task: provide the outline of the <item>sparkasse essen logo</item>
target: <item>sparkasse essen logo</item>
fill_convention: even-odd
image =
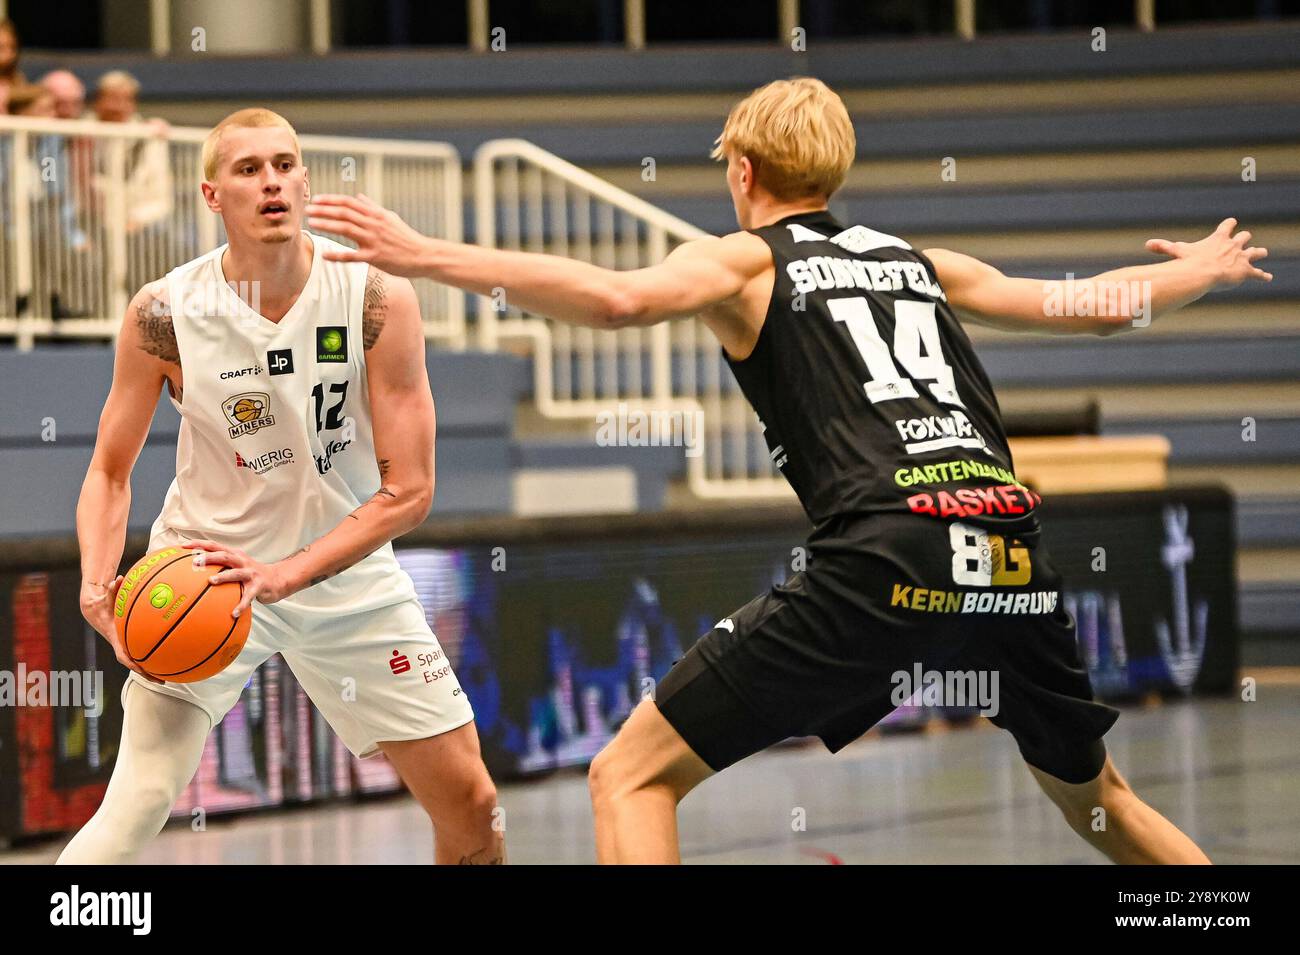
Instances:
[[[228,397],[222,404],[223,411],[230,423],[229,435],[232,439],[254,433],[275,423],[275,419],[270,413],[270,402],[268,393],[254,392],[245,392]]]

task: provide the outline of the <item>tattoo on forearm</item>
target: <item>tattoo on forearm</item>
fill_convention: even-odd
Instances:
[[[313,586],[339,574],[348,569],[356,563],[354,561],[319,575],[310,580],[308,586]]]
[[[355,520],[360,520],[358,515],[363,508],[381,498],[396,500],[397,496],[386,487],[381,486],[370,499],[348,514],[349,517]],[[312,586],[337,574],[353,566],[353,562],[311,579],[308,586]],[[309,548],[305,547],[299,553]],[[387,464],[387,460],[383,464]]]
[[[360,561],[352,561],[313,578],[309,582],[308,586],[312,586],[337,575],[345,571]],[[369,553],[363,556],[370,556]]]
[[[149,293],[148,298],[136,305],[137,325],[140,334],[142,350],[166,362],[179,364],[180,358],[170,307],[163,297],[155,293]]]
[[[387,308],[386,289],[383,273],[371,268],[367,277],[364,295],[363,320],[363,349],[368,350],[377,342],[387,318]]]
[[[381,486],[369,500],[365,502],[348,515],[350,517],[355,520],[359,520],[358,514],[364,507],[382,497],[386,497],[390,499],[396,500],[396,495],[385,487]]]
[[[386,479],[391,466],[389,459],[382,459],[377,462],[380,476],[381,482]]]

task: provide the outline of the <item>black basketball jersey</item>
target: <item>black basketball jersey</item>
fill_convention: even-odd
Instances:
[[[790,483],[811,520],[819,526],[841,515],[905,511],[1032,535],[1038,496],[1018,483],[994,392],[969,340],[950,308],[929,260],[902,240],[862,226],[844,227],[824,210],[793,215],[753,231],[769,245],[775,264],[775,284],[764,324],[752,354],[741,362],[726,358],[763,426],[771,458]]]

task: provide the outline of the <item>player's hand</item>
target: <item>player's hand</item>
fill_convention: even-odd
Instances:
[[[1190,243],[1163,239],[1150,239],[1144,244],[1149,251],[1175,258],[1192,260],[1204,265],[1215,277],[1216,285],[1233,288],[1248,279],[1271,281],[1273,276],[1253,264],[1268,255],[1267,248],[1248,246],[1252,234],[1247,231],[1232,234],[1238,223],[1235,218],[1224,219],[1212,234],[1198,241]]]
[[[418,277],[424,273],[430,240],[409,226],[395,213],[379,205],[363,195],[357,197],[335,194],[325,194],[314,197],[306,208],[309,227],[338,235],[356,242],[358,249],[339,252],[325,252],[326,260],[345,262],[366,262],[390,274],[406,277]]]
[[[281,600],[292,593],[284,576],[277,565],[258,562],[246,553],[236,548],[224,546],[208,540],[191,540],[184,544],[185,548],[200,551],[195,556],[196,563],[219,565],[225,567],[210,578],[210,583],[240,582],[244,584],[243,595],[232,611],[232,617],[238,618],[251,604],[254,599],[267,604]]]
[[[150,675],[128,656],[117,631],[114,618],[114,606],[117,594],[124,579],[121,574],[105,585],[83,580],[80,592],[80,606],[84,619],[112,645],[117,661],[150,682],[160,684],[164,682]]]

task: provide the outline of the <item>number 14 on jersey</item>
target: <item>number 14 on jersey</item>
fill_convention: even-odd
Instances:
[[[965,407],[956,391],[953,369],[944,360],[933,302],[899,301],[894,302],[894,339],[892,352],[882,339],[866,297],[830,299],[827,304],[834,320],[845,324],[872,377],[864,383],[866,396],[872,403],[903,398],[919,398],[915,382],[924,382],[936,400],[945,404]],[[898,369],[900,363],[909,376],[903,376]]]

